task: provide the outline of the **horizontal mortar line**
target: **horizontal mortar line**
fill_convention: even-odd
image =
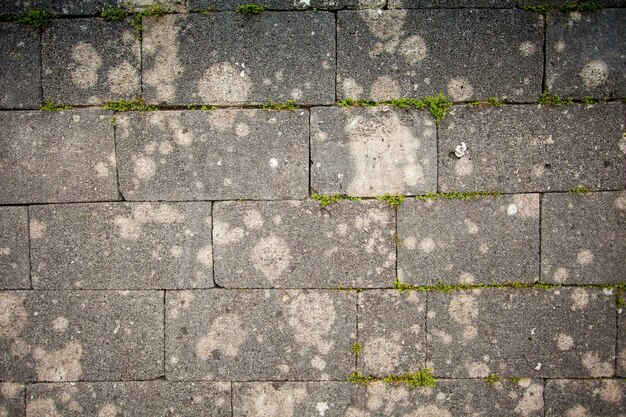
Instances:
[[[207,203],[234,202],[286,202],[295,201],[299,202],[316,201],[310,197],[300,199],[296,198],[268,199],[248,199],[244,198],[232,199],[217,199],[213,200],[207,199],[173,200],[105,200],[83,201],[53,202],[39,202],[27,203],[23,202],[13,203],[1,203],[0,207],[17,207],[69,205],[70,204],[80,205],[97,204],[120,203]],[[458,198],[450,199],[434,196],[439,201],[447,200],[470,201],[477,201],[493,199],[497,199],[498,197],[533,194],[558,194],[581,195],[611,192],[623,192],[626,188],[616,189],[590,190],[585,192],[577,193],[573,193],[569,191],[535,191],[513,192],[500,192],[500,194],[495,196],[488,195],[483,197],[464,199]],[[367,197],[349,196],[359,198],[363,201],[378,201],[383,202],[374,197]],[[425,196],[428,194],[419,194],[417,195],[402,195],[406,199]],[[466,193],[466,191],[451,191],[438,194]],[[493,192],[498,190],[490,190],[488,191],[473,191],[470,193]],[[343,200],[338,203],[331,203],[326,209],[334,204],[340,204],[351,200]]]

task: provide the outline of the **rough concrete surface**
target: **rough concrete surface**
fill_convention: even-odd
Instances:
[[[476,107],[465,106],[453,108],[439,128],[439,187],[441,191],[473,191],[496,190],[507,192],[535,192],[568,191],[580,186],[595,190],[623,189],[625,181],[624,170],[624,155],[619,146],[624,126],[624,105],[620,103],[590,105],[578,104],[553,108],[533,105],[526,106]],[[454,155],[455,148],[465,142],[468,151],[461,157]]]
[[[541,15],[515,10],[389,10],[339,11],[338,17],[337,97],[365,98],[380,100],[409,96],[419,97],[444,92],[455,101],[466,101],[496,96],[514,102],[528,102],[536,99],[541,92],[543,19]],[[475,48],[478,43],[482,48]]]
[[[38,108],[42,101],[40,85],[40,55],[41,51],[38,34],[36,30],[25,25],[12,23],[0,23],[0,74],[0,108],[13,108],[17,109],[32,108]]]
[[[30,210],[30,231],[32,254],[32,279],[34,289],[126,289],[203,288],[213,287],[212,272],[213,263],[211,237],[211,204],[206,202],[174,203],[121,203],[108,203],[34,206]]]
[[[398,210],[398,234],[400,241],[398,248],[398,276],[402,282],[417,285],[431,285],[439,283],[456,284],[519,282],[533,283],[539,280],[539,196],[535,194],[518,194],[467,201],[456,200],[416,201],[412,199],[404,203]]]
[[[0,415],[8,417],[24,417],[25,415],[24,402],[25,388],[23,384],[13,383],[0,383]]]
[[[546,0],[539,2],[535,0],[388,0],[388,7],[402,9],[409,8],[500,8],[509,9],[515,7],[521,8],[528,6],[546,5],[558,10],[567,3],[575,3],[574,1],[570,2],[562,0]],[[599,0],[592,2],[605,7],[622,7],[626,6],[626,0]]]
[[[346,109],[325,107],[311,109],[311,187],[317,192],[324,194],[345,194],[353,196],[378,196],[386,193],[397,194],[420,194],[437,191],[436,162],[436,127],[433,119],[427,111],[391,110],[387,107]]]
[[[156,112],[147,114],[122,115],[117,117],[116,139],[121,193],[129,200],[171,200],[276,199],[305,198],[308,192],[308,111],[279,112],[260,110],[234,110]]]
[[[622,379],[586,380],[561,379],[547,381],[545,389],[546,417],[553,417],[565,415],[572,416],[621,416],[626,410],[626,382]]]
[[[214,209],[214,244],[215,280],[218,285],[233,288],[294,288],[391,287],[395,266],[395,252],[393,239],[395,222],[393,210],[384,203],[371,201],[344,202],[321,208],[317,201],[253,202],[216,202]]]
[[[0,289],[21,289],[30,288],[30,273],[29,240],[28,209],[25,207],[0,207]]]
[[[257,0],[254,4],[263,6],[268,10],[328,10],[351,9],[381,8],[385,6],[387,0]],[[187,6],[190,11],[219,10],[235,10],[244,3],[236,0],[187,0]]]

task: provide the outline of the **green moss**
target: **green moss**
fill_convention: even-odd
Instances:
[[[364,375],[357,370],[355,370],[348,378],[348,382],[359,385],[364,385],[366,384],[377,380],[377,378],[370,376],[368,376]]]
[[[355,100],[354,100],[350,98],[344,98],[346,99],[336,101],[336,104],[340,107],[347,108],[352,106],[355,104]]]
[[[567,192],[570,194],[584,194],[589,192],[589,191],[588,187],[579,185],[575,188]]]
[[[360,355],[363,346],[362,343],[357,341],[352,345],[351,350],[353,355],[358,357]]]
[[[197,110],[208,111],[212,111],[217,109],[217,107],[212,105],[204,105],[200,106],[188,105],[187,108],[191,110]]]
[[[207,15],[215,12],[218,10],[214,7],[210,7],[206,9],[205,9],[199,12],[202,14]]]
[[[171,12],[156,2],[155,4],[148,6],[141,11],[135,12],[129,17],[129,21],[130,25],[134,28],[135,36],[140,40],[142,39],[143,27],[142,20],[144,16],[146,17],[150,16],[154,17],[158,17]]]
[[[65,110],[69,110],[73,108],[72,107],[68,105],[53,102],[51,99],[46,99],[43,104],[40,108],[41,111],[57,112]]]
[[[402,240],[398,234],[394,234],[393,239],[396,246],[400,246],[402,244]]]
[[[393,283],[395,289],[400,292],[407,291],[429,292],[433,291],[445,293],[449,293],[458,291],[469,290],[493,288],[500,289],[510,289],[531,288],[547,290],[561,287],[557,284],[535,283],[510,282],[498,284],[496,283],[487,284],[483,283],[461,284],[448,285],[440,282],[434,285],[421,285],[419,286],[403,283],[396,277]]]
[[[266,10],[266,7],[262,5],[258,5],[253,3],[250,3],[245,5],[241,5],[237,7],[236,12],[239,13],[246,15],[256,15],[260,14]]]
[[[509,382],[514,383],[512,384],[517,384],[525,378],[519,377],[511,377],[510,379],[509,377]]]
[[[359,201],[362,199],[359,197],[352,197],[339,194],[330,195],[318,194],[312,194],[310,199],[316,200],[320,202],[321,207],[325,208],[326,207],[333,203],[338,203],[342,200]]]
[[[448,110],[454,104],[442,93],[440,93],[436,96],[430,96],[425,98],[424,102],[428,107],[431,113],[434,118],[437,125],[444,119],[446,115]]]
[[[522,9],[523,10],[531,12],[544,14],[544,15],[550,12],[550,6],[546,4],[542,4],[544,5],[535,5],[523,6]]]
[[[37,8],[15,14],[0,14],[0,21],[21,23],[25,24],[30,25],[36,28],[40,28],[46,25],[49,21],[55,17],[54,13],[46,11],[40,8]]]
[[[122,20],[128,17],[129,14],[128,11],[123,8],[119,7],[120,8],[108,8],[107,10],[101,11],[100,15],[105,21],[114,22]]]
[[[111,126],[115,127],[117,124],[117,118],[114,116],[113,116],[110,121]]]
[[[374,101],[369,100],[364,98],[360,98],[357,102],[358,106],[363,107],[373,107],[378,106],[378,103]]]
[[[560,11],[564,13],[575,12],[586,13],[595,12],[602,9],[603,7],[602,5],[593,1],[580,1],[574,2],[570,1],[565,3],[565,4],[561,6]]]
[[[571,98],[563,98],[557,95],[551,95],[546,91],[544,91],[536,102],[536,104],[539,104],[547,106],[572,105],[575,101]]]
[[[346,108],[355,106],[358,107],[374,107],[380,105],[377,102],[369,100],[365,98],[355,99],[350,98],[346,98],[341,100],[336,101],[336,104],[340,107]]]
[[[106,110],[111,110],[119,112],[136,111],[142,112],[159,110],[157,106],[146,105],[143,99],[139,99],[133,100],[126,100],[122,99],[114,101],[110,101],[104,104],[103,108]]]
[[[484,191],[482,192],[462,192],[440,193],[429,193],[422,195],[416,196],[415,199],[419,201],[434,201],[438,199],[451,199],[468,200],[472,200],[484,198],[489,197],[494,197],[502,195],[502,192],[498,191]]]
[[[384,194],[386,195],[374,197],[376,198],[375,199],[379,201],[383,201],[387,202],[390,206],[396,208],[400,206],[404,201],[404,196],[402,195],[398,195]]]
[[[266,110],[293,110],[297,109],[297,104],[295,100],[288,100],[283,103],[279,102],[275,102],[271,99],[268,99],[266,103],[259,107]]]
[[[432,375],[432,368],[421,368],[415,372],[398,375],[393,374],[380,378],[372,376],[368,376],[364,375],[358,371],[355,371],[349,376],[348,381],[354,384],[364,385],[372,382],[379,381],[390,384],[401,384],[406,383],[410,388],[427,387],[436,387],[437,381]]]
[[[597,103],[598,99],[597,101],[593,96],[586,96],[582,98],[581,101],[586,104],[593,104]]]
[[[486,377],[485,376],[484,380],[491,385],[494,386],[496,385],[503,380],[503,378],[493,373],[491,373]]]
[[[491,97],[489,98],[488,99],[488,104],[489,104],[493,106],[498,107],[502,105],[501,101],[496,97]]]

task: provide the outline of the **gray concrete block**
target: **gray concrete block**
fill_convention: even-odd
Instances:
[[[113,128],[110,124],[111,113],[97,110],[82,110],[56,113],[44,112],[0,112],[0,124],[3,128],[3,134],[0,138],[0,204],[41,203],[113,200],[118,199]]]
[[[395,230],[394,211],[385,203],[375,201],[359,202],[344,201],[322,209],[317,201],[255,202],[216,202],[214,209],[214,244],[215,280],[220,286],[239,288],[284,288],[390,287],[395,273],[395,249],[393,238]]]
[[[414,8],[507,8],[542,5],[547,5],[558,9],[567,2],[563,0],[544,0],[540,2],[533,0],[388,0],[388,8],[392,9],[395,8],[401,9]],[[626,1],[622,0],[599,0],[593,2],[606,7],[625,7]],[[573,3],[576,1],[570,1]]]
[[[592,13],[581,14],[577,12],[566,14],[555,14],[548,23],[546,55],[546,84],[549,91],[564,96],[570,96],[579,98],[590,95],[596,97],[619,98],[626,97],[626,73],[624,66],[626,43],[626,9],[607,9]]]
[[[433,119],[427,111],[409,110],[390,110],[386,108],[359,108],[343,109],[335,107],[311,109],[311,178],[313,190],[323,194],[345,194],[355,196],[377,196],[388,194],[416,195],[436,191],[437,184],[436,161],[436,128]]]
[[[10,13],[12,14],[27,11],[33,9],[40,8],[58,15],[83,16],[90,16],[99,15],[101,11],[113,8],[123,7],[130,10],[141,9],[145,6],[158,3],[168,10],[172,10],[181,12],[185,10],[183,0],[83,0],[79,1],[71,0],[5,0],[0,3],[0,13]]]
[[[617,330],[616,374],[617,376],[626,377],[626,313],[624,309],[624,298],[625,294],[623,290],[617,292],[616,296],[618,300],[617,307],[618,314],[617,315]]]
[[[0,383],[0,415],[7,417],[23,417],[26,415],[24,402],[25,394],[25,388],[23,384],[9,383]]]
[[[43,92],[44,98],[49,98],[56,102],[71,104],[93,105],[116,99],[131,99],[140,95],[141,46],[130,25],[124,21],[116,22],[107,22],[99,18],[88,19],[56,20],[44,28],[42,38]]]
[[[40,417],[64,416],[69,417],[107,417],[120,416],[149,417],[162,416],[195,417],[199,416],[224,417],[231,417],[231,387],[229,382],[208,383],[204,382],[173,382],[157,380],[153,381],[112,382],[44,383],[29,385],[27,397],[27,411],[29,416]]]
[[[545,194],[542,201],[542,249],[541,256],[543,281],[560,284],[588,284],[617,283],[626,281],[626,191],[574,195],[570,194]]]
[[[250,383],[233,383],[233,417],[242,417],[262,416],[267,417],[291,417],[306,416],[343,417],[348,416],[359,417],[364,400],[364,390],[360,387],[344,382],[332,382],[294,382]]]
[[[426,295],[415,292],[408,292],[400,293],[395,290],[374,290],[361,292],[358,296],[359,317],[358,322],[358,338],[362,345],[362,350],[357,357],[358,369],[362,374],[383,377],[392,374],[404,374],[408,372],[414,372],[424,366],[427,352],[425,323],[426,317]]]
[[[254,4],[265,6],[267,10],[301,10],[312,9],[327,10],[350,9],[381,8],[386,5],[386,0],[257,0]],[[221,10],[235,10],[241,5],[246,3],[236,0],[188,0],[187,5],[190,11]]]
[[[330,104],[335,102],[335,22],[333,14],[326,12],[266,12],[256,16],[250,16],[229,12],[202,14],[174,15],[144,19],[143,62],[143,93],[148,102],[176,105],[197,104],[221,104],[225,105],[263,103],[270,99],[283,102],[292,99],[302,104]]]
[[[25,207],[0,207],[0,289],[17,289],[30,288],[29,234],[28,215],[28,209]]]
[[[568,191],[579,186],[586,186],[592,190],[622,189],[625,183],[624,168],[624,156],[619,146],[624,126],[624,108],[622,103],[562,106],[554,108],[534,105],[479,108],[464,106],[453,108],[439,128],[439,191],[474,191],[497,190],[508,192]],[[459,158],[454,154],[455,148],[463,143],[467,146],[466,154]]]
[[[524,379],[518,383],[503,381],[493,386],[483,380],[469,379],[460,379],[456,380],[440,380],[435,388],[429,389],[410,389],[405,386],[395,386],[379,382],[368,385],[367,390],[366,417],[406,416],[461,417],[474,416],[498,417],[519,416],[538,417],[543,416],[543,384],[541,380]]]
[[[0,23],[0,75],[0,108],[11,108],[15,109],[32,108],[38,108],[42,103],[41,90],[41,72],[39,35],[37,30],[25,25],[12,23]]]
[[[560,379],[546,381],[545,394],[545,417],[570,416],[622,416],[626,411],[626,381],[619,379],[577,380]]]
[[[539,245],[540,241],[539,224],[539,196],[535,194],[521,194],[467,201],[441,199],[430,202],[408,200],[398,209],[398,234],[400,241],[398,248],[398,277],[403,282],[418,285],[473,283],[535,282],[539,280]]]
[[[430,348],[430,360],[437,376],[482,378],[492,373],[506,377],[544,377],[548,378],[589,377],[605,377],[614,375],[615,336],[616,338],[614,292],[582,287],[572,288],[564,287],[550,290],[536,289],[517,289],[511,290],[489,289],[444,293],[429,293],[427,326]]]
[[[34,289],[152,289],[205,288],[214,286],[212,278],[211,209],[210,202],[186,203],[108,203],[34,206],[30,208],[30,224],[32,255],[32,279]]]
[[[195,200],[304,198],[308,195],[309,127],[308,110],[272,112],[261,110],[224,109],[209,112],[195,111],[161,111],[148,114],[133,114],[118,116],[116,135],[121,190],[127,200]]]
[[[535,100],[541,94],[543,29],[543,16],[516,10],[439,10],[339,11],[338,17],[337,97],[364,97],[375,100],[410,96],[419,97],[443,92],[457,102],[497,96],[512,102],[526,102]]]
[[[159,291],[50,291],[2,291],[0,297],[0,379],[14,381],[134,380],[153,379],[163,374],[163,297],[163,293]]]
[[[169,380],[187,380],[191,379],[244,381],[343,380],[354,370],[354,361],[350,351],[356,337],[356,298],[354,293],[338,291],[266,290],[235,290],[216,289],[201,291],[168,291],[166,297],[166,375]]]

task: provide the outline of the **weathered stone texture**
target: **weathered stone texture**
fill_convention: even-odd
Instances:
[[[626,382],[621,379],[576,380],[561,379],[559,380],[547,380],[545,391],[545,417],[573,416],[623,416],[626,411]]]
[[[35,289],[142,289],[203,288],[212,287],[211,203],[187,203],[108,203],[34,206],[30,208],[33,285]]]
[[[225,12],[204,14],[173,15],[144,19],[143,64],[143,93],[148,102],[184,105],[206,103],[230,105],[237,104],[263,103],[270,99],[277,101],[295,100],[303,104],[330,104],[335,102],[335,23],[333,14],[326,12],[267,12],[254,16]]]
[[[116,22],[108,22],[99,18],[91,19],[56,20],[44,29],[42,38],[43,88],[44,97],[67,104],[100,104],[109,100],[134,98],[140,94],[141,46],[130,25],[124,21]]]
[[[539,280],[539,196],[535,194],[521,194],[467,201],[438,199],[430,202],[410,200],[405,202],[398,210],[398,234],[400,241],[398,248],[398,277],[403,282],[417,285],[470,283],[534,282]]]
[[[271,383],[234,383],[233,388],[233,417],[253,417],[257,416],[272,417],[290,417],[309,416],[342,417],[348,416],[360,417],[364,398],[364,390],[360,387],[344,382],[275,382]]]
[[[116,136],[118,153],[121,191],[128,200],[132,200],[259,199],[304,198],[308,193],[308,110],[286,111],[243,110],[229,109],[208,112],[198,111],[162,111],[146,114],[133,114],[118,116]]]
[[[39,8],[49,11],[57,15],[86,16],[90,16],[99,15],[101,11],[107,10],[113,8],[123,7],[129,10],[139,10],[149,5],[158,4],[169,10],[181,12],[185,11],[184,0],[82,0],[78,1],[74,0],[5,0],[0,3],[0,13],[17,13]]]
[[[344,194],[356,196],[378,196],[386,194],[422,194],[436,191],[437,186],[436,159],[436,128],[432,117],[426,111],[392,110],[385,108],[366,108],[342,109],[335,107],[315,108],[311,110],[311,178],[313,190],[323,194]]]
[[[456,101],[465,101],[496,96],[511,101],[527,102],[536,99],[541,92],[543,29],[543,16],[516,10],[391,10],[339,11],[338,17],[337,97],[364,97],[377,100],[409,96],[426,96],[442,91]]]
[[[30,288],[30,273],[28,223],[28,212],[26,207],[2,207],[0,210],[0,289],[13,289]]]
[[[626,192],[616,192],[591,193],[578,195],[566,194],[545,194],[542,201],[542,275],[544,281],[560,284],[584,284],[617,283],[626,281]]]
[[[506,8],[543,5],[547,5],[557,9],[564,5],[568,1],[560,0],[545,0],[538,2],[535,0],[388,0],[388,7],[401,9],[412,8]],[[622,7],[626,6],[626,0],[599,0],[592,2],[607,7]],[[575,3],[573,0],[571,3]]]
[[[534,417],[543,417],[543,384],[541,380],[529,379],[524,379],[517,383],[503,381],[493,386],[482,380],[461,380],[440,380],[435,388],[431,389],[424,388],[410,389],[405,386],[394,386],[379,382],[368,385],[365,417],[409,416],[414,417],[464,417],[478,415],[488,417],[517,417],[521,416]]]
[[[424,366],[426,355],[426,332],[425,328],[426,310],[426,295],[414,292],[400,293],[395,290],[371,290],[358,294],[359,317],[358,322],[358,338],[362,345],[362,350],[357,358],[359,371],[366,375],[372,375],[383,377],[392,374],[402,374],[415,371]]]
[[[191,379],[248,381],[287,380],[344,380],[354,370],[354,362],[350,353],[352,344],[356,338],[356,298],[354,294],[337,291],[261,290],[231,290],[216,289],[203,291],[167,291],[166,324],[166,375],[169,380],[187,380]]]
[[[614,375],[615,330],[615,301],[613,292],[581,287],[546,290],[526,289],[505,290],[490,289],[444,293],[429,293],[427,326],[428,330],[430,358],[437,376],[482,378],[492,373],[506,377],[605,377]]]
[[[24,400],[25,396],[25,388],[23,384],[9,383],[0,383],[0,416],[7,417],[25,417],[25,411]]]
[[[231,417],[231,388],[228,382],[209,383],[203,382],[172,382],[159,380],[142,382],[116,382],[36,384],[28,386],[27,409],[28,417],[51,417],[55,416],[74,417],[94,416],[105,417],[123,416],[144,417],[166,416],[187,417],[205,416],[210,417]]]
[[[576,12],[566,14],[556,13],[548,26],[546,53],[547,57],[546,78],[547,87],[550,92],[565,96],[571,96],[579,98],[590,95],[595,97],[622,98],[626,96],[626,74],[624,67],[626,44],[626,9],[608,9],[592,13],[583,14]]]
[[[254,4],[265,6],[267,10],[301,10],[316,9],[323,10],[352,9],[381,8],[386,5],[386,0],[257,0]],[[237,10],[243,3],[237,0],[187,0],[187,6],[190,11],[219,10]]]
[[[41,54],[38,31],[26,25],[11,23],[0,23],[0,108],[38,108],[41,104],[40,52]]]
[[[0,295],[0,380],[20,381],[135,380],[152,379],[163,375],[163,293],[158,291],[126,291],[122,292],[104,291],[2,291]]]
[[[625,295],[625,291],[616,291],[616,297],[619,302],[617,318],[618,337],[617,338],[616,367],[617,365],[616,374],[617,376],[626,377],[626,315],[624,299]]]
[[[619,147],[624,126],[624,106],[620,103],[562,106],[555,108],[534,105],[479,108],[464,106],[456,107],[451,110],[439,129],[439,187],[441,191],[472,191],[499,190],[507,192],[530,192],[567,191],[581,185],[593,190],[623,189],[625,183],[624,168],[624,156]],[[457,157],[453,151],[463,143],[467,145],[467,152],[461,157]]]
[[[113,130],[110,121],[111,113],[95,110],[56,112],[0,112],[0,124],[3,128],[3,133],[0,137],[0,204],[40,203],[72,201],[118,200]]]
[[[215,280],[219,286],[241,288],[259,287],[314,288],[358,287],[391,287],[395,269],[395,251],[393,237],[395,230],[394,212],[386,203],[371,201],[352,202],[346,201],[323,208],[315,201],[302,201],[260,202],[220,202],[214,206],[214,242]]]

